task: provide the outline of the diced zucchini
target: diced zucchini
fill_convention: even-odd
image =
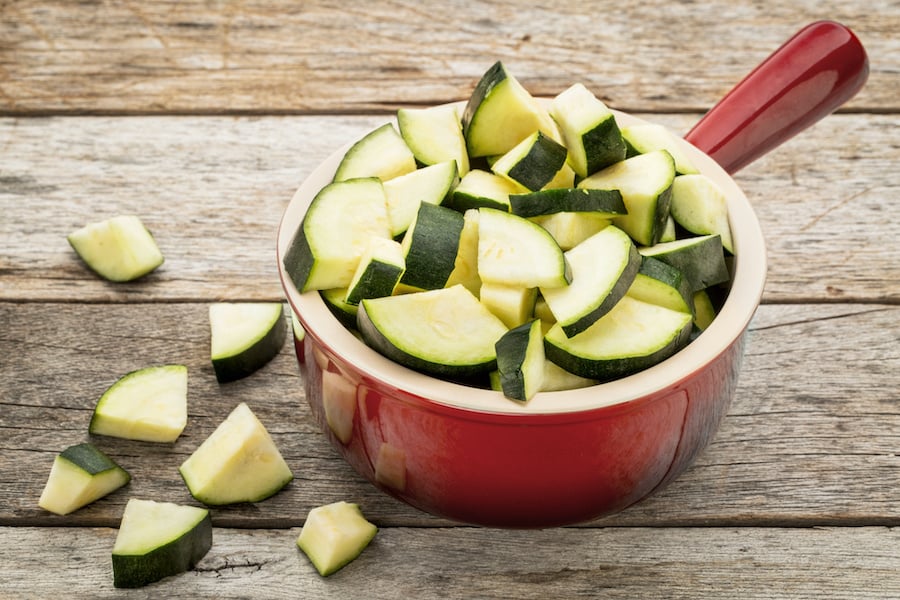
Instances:
[[[512,328],[519,326],[532,318],[537,295],[537,289],[524,287],[489,283],[483,283],[479,291],[479,299],[490,311],[502,320],[507,327]]]
[[[640,269],[634,281],[628,291],[628,295],[642,301],[666,307],[670,309],[693,314],[693,293],[688,280],[680,270],[664,262],[649,256],[643,256]]]
[[[393,240],[375,237],[371,238],[369,248],[363,256],[348,288],[345,300],[346,304],[357,305],[364,298],[382,297],[392,295],[405,270],[405,261],[401,244]]]
[[[667,219],[665,227],[660,237],[659,242],[663,242],[674,241],[677,239],[677,232],[675,220],[672,217],[670,209],[670,214]]]
[[[613,223],[628,233],[638,244],[648,246],[657,243],[665,228],[669,212],[672,185],[675,175],[674,163],[667,151],[659,150],[620,161],[582,180],[577,187],[593,189],[618,189],[621,193],[628,214],[614,218]]]
[[[45,486],[40,497],[38,504],[41,508],[59,515],[66,515],[98,499],[127,484],[131,478],[129,473],[91,443],[81,443],[67,448],[55,457]]]
[[[569,163],[579,177],[584,178],[612,164],[625,159],[626,147],[615,117],[608,107],[582,84],[576,83],[558,95],[552,102],[549,111],[552,118],[556,121],[569,152]]]
[[[446,377],[462,377],[489,372],[496,364],[495,342],[507,331],[506,326],[483,305],[462,284],[453,287],[362,301],[358,315],[358,327],[366,343],[382,354],[401,364],[423,372]]]
[[[653,246],[640,248],[640,254],[660,260],[680,270],[689,282],[692,292],[728,281],[730,277],[725,260],[720,235],[707,235],[681,239],[671,242],[660,243]]]
[[[298,290],[302,292],[335,288],[348,287],[362,255],[368,247],[371,237],[392,238],[391,233],[383,184],[378,178],[362,178],[328,184],[313,199],[283,259],[284,267]]]
[[[640,123],[624,127],[621,132],[627,146],[629,157],[658,150],[666,150],[674,159],[676,171],[680,174],[690,174],[699,172],[687,154],[676,140],[675,136],[669,129],[662,125],[653,123]]]
[[[540,190],[554,179],[566,163],[567,151],[565,147],[539,131],[535,131],[502,156],[491,165],[491,170],[496,174],[507,178],[532,191]]]
[[[559,327],[570,337],[586,329],[614,307],[626,293],[640,268],[641,257],[631,239],[621,230],[614,226],[609,226],[564,254],[572,269],[572,280],[570,286],[555,288],[541,288],[541,293],[555,317]]]
[[[179,471],[193,497],[208,505],[224,505],[243,502],[259,502],[277,493],[293,479],[293,475],[268,432],[246,403],[240,403],[180,466]]]
[[[420,203],[443,204],[450,196],[459,179],[454,161],[446,161],[418,169],[383,183],[391,231],[391,237],[396,238],[405,232],[414,218]]]
[[[143,368],[126,374],[107,389],[98,401],[88,428],[91,434],[153,442],[174,442],[185,428],[187,421],[187,367],[183,365],[164,365]]]
[[[451,160],[455,161],[459,175],[463,177],[469,170],[469,159],[462,131],[460,114],[455,105],[449,104],[422,108],[402,108],[397,111],[398,126],[401,135],[419,163],[423,165],[432,165]]]
[[[511,194],[522,193],[525,189],[517,183],[499,175],[479,169],[473,169],[463,176],[453,192],[450,201],[451,206],[461,212],[474,208],[486,207],[509,211],[509,198]]]
[[[621,193],[615,189],[565,188],[557,188],[519,194],[510,194],[509,199],[510,210],[514,214],[525,217],[531,217],[562,212],[585,212],[596,213],[603,218],[608,219],[627,213]]]
[[[696,291],[693,295],[693,304],[695,309],[694,324],[698,329],[702,331],[709,327],[716,315],[716,310],[707,291],[703,289]]]
[[[551,361],[545,359],[544,364],[544,375],[541,390],[546,392],[572,390],[592,386],[598,384],[598,381],[580,376],[565,370]]]
[[[563,251],[571,249],[611,224],[611,220],[602,213],[580,212],[559,212],[551,214],[532,217],[530,219],[548,231]]]
[[[115,282],[125,282],[134,280],[151,272],[163,264],[164,258],[153,237],[137,216],[129,215],[113,216],[103,221],[91,223],[71,233],[66,237],[69,243],[86,265],[103,278]]]
[[[112,552],[112,563],[115,588],[137,588],[192,569],[208,552],[212,544],[212,524],[208,509],[185,505],[131,498],[126,505]]]
[[[586,330],[572,337],[567,336],[559,324],[553,326],[545,337],[545,349],[546,357],[566,370],[579,376],[600,381],[606,381],[635,373],[660,362],[680,349],[688,342],[692,327],[692,318],[690,314],[647,303],[625,296],[607,313]]]
[[[313,508],[309,513],[297,540],[297,545],[309,559],[320,575],[324,577],[334,573],[358,557],[376,535],[377,527],[365,519],[357,504],[342,501]]]
[[[569,189],[575,187],[576,174],[566,161],[553,179],[542,188],[542,190],[559,189]]]
[[[403,285],[425,290],[443,288],[455,267],[461,233],[464,226],[464,216],[451,208],[426,203],[422,203],[403,239],[402,246],[405,263],[405,270],[400,280]]]
[[[457,284],[462,284],[471,292],[477,296],[481,287],[482,283],[478,273],[477,263],[478,243],[478,219],[479,213],[477,209],[469,209],[464,212],[464,223],[459,239],[459,246],[453,270],[445,283],[445,287],[450,287]]]
[[[524,218],[505,212],[488,208],[480,208],[479,215],[478,271],[482,282],[529,287],[555,288],[567,286],[571,280],[571,271],[563,252],[550,234],[540,226]]]
[[[210,357],[218,382],[223,383],[243,378],[257,371],[279,354],[286,338],[283,304],[279,302],[262,302],[260,303],[214,303],[209,306],[210,342]]]
[[[700,235],[719,234],[724,249],[733,254],[734,249],[728,216],[725,194],[711,178],[702,174],[678,175],[673,182],[670,212],[675,221],[686,230],[694,234]]]
[[[345,181],[350,179],[375,177],[383,181],[414,171],[417,167],[414,155],[404,140],[391,123],[385,124],[367,133],[348,150],[337,167],[333,181]]]
[[[358,310],[358,305],[348,304],[346,300],[348,288],[332,288],[334,289],[322,290],[319,292],[326,306],[330,311],[343,325],[349,329],[356,329],[356,317]]]
[[[542,387],[543,383],[545,359],[543,337],[540,320],[534,319],[506,332],[496,343],[497,367],[501,389],[506,398],[527,403]]]
[[[480,79],[469,99],[462,116],[463,131],[470,158],[503,155],[532,133],[540,131],[559,141],[559,133],[549,114],[507,69],[498,60]]]

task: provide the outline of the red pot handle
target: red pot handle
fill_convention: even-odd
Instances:
[[[752,71],[711,109],[684,137],[714,159],[729,173],[734,173],[803,130],[831,113],[855,95],[865,84],[869,71],[867,53],[851,29],[832,21],[819,21],[804,27]]]

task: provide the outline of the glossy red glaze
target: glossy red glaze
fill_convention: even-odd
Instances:
[[[734,173],[835,110],[852,97],[862,88],[868,76],[868,60],[866,52],[856,35],[843,25],[832,21],[818,21],[802,29],[753,70],[695,125],[684,138],[714,159],[729,173]]]

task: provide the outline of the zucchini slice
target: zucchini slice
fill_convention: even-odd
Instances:
[[[644,247],[639,250],[642,255],[652,257],[662,261],[680,270],[689,282],[692,292],[728,281],[730,277],[726,262],[720,235],[707,235],[681,239],[670,242],[660,243],[650,247]]]
[[[206,505],[224,505],[243,502],[259,502],[277,493],[293,479],[293,475],[268,432],[246,403],[240,403],[180,466],[179,471],[193,497]]]
[[[533,317],[537,295],[537,289],[518,286],[511,286],[499,284],[483,283],[479,291],[479,299],[490,311],[502,320],[507,327],[512,328],[522,325]]]
[[[562,212],[584,212],[597,213],[601,218],[610,219],[616,216],[628,214],[620,192],[615,189],[605,190],[601,189],[575,188],[562,188],[548,189],[522,194],[510,194],[509,199],[510,210],[514,214],[525,217],[531,217]]]
[[[392,238],[383,184],[378,178],[361,178],[327,184],[313,199],[283,259],[284,266],[298,290],[302,292],[335,288],[348,287],[361,257],[367,248],[371,237]]]
[[[658,242],[665,228],[669,212],[672,185],[675,175],[674,161],[667,151],[659,150],[620,161],[582,180],[577,187],[592,189],[618,189],[622,196],[628,214],[615,217],[613,223],[628,233],[639,245],[650,246]]]
[[[417,162],[427,166],[450,160],[456,161],[458,175],[463,176],[469,171],[469,159],[462,130],[460,114],[455,105],[448,104],[421,108],[402,108],[397,111],[397,118],[400,134],[414,155]]]
[[[88,428],[91,434],[153,442],[175,442],[187,424],[187,367],[183,365],[164,365],[143,368],[126,374],[107,389],[98,401]]]
[[[582,242],[611,224],[611,220],[602,213],[580,212],[560,212],[551,214],[532,217],[530,219],[548,231],[563,251],[570,250]]]
[[[621,132],[626,145],[629,157],[658,150],[666,150],[673,157],[677,174],[693,174],[699,172],[677,141],[674,133],[664,126],[656,123],[640,123],[624,127]]]
[[[443,288],[455,267],[464,221],[463,214],[446,207],[425,203],[421,203],[414,219],[403,238],[402,245],[405,268],[400,281],[403,285],[423,290]]]
[[[68,447],[55,457],[49,476],[38,503],[41,508],[59,515],[66,515],[98,499],[127,484],[131,478],[129,473],[91,443],[83,443]]]
[[[396,238],[400,236],[407,230],[417,211],[420,203],[443,204],[459,181],[455,161],[447,161],[421,168],[409,173],[384,182],[384,188],[387,210],[391,231],[391,237]]]
[[[693,304],[695,309],[694,324],[701,331],[705,330],[712,322],[716,315],[716,310],[707,291],[704,289],[696,291],[693,295]]]
[[[565,256],[572,269],[572,281],[569,286],[561,288],[541,288],[541,293],[555,317],[558,325],[570,337],[588,328],[598,319],[611,310],[627,292],[640,268],[641,256],[631,240],[626,233],[614,226],[609,226],[572,249],[566,252]]]
[[[377,526],[366,520],[357,504],[342,501],[314,508],[310,511],[297,539],[297,545],[305,554],[321,576],[325,577],[332,574],[356,559],[370,543],[377,533]]]
[[[405,261],[401,244],[393,240],[375,237],[371,239],[370,246],[362,258],[345,296],[345,303],[357,306],[361,300],[365,298],[388,296],[393,293],[405,270]]]
[[[734,255],[734,247],[732,239],[725,194],[717,184],[704,174],[678,175],[673,182],[670,212],[675,222],[689,232],[700,235],[720,234],[723,248]]]
[[[582,84],[576,83],[561,93],[552,101],[549,113],[558,125],[569,152],[569,163],[579,177],[583,178],[626,158],[626,146],[614,115],[609,108]]]
[[[509,211],[511,194],[517,194],[527,190],[512,180],[481,169],[473,169],[463,176],[451,195],[450,206],[461,212],[474,208],[486,207]]]
[[[374,177],[384,181],[414,171],[417,167],[414,155],[404,140],[391,123],[385,124],[369,132],[354,144],[346,153],[337,167],[333,180],[337,182],[352,179]]]
[[[628,295],[639,300],[669,308],[694,315],[693,300],[693,293],[688,280],[680,270],[664,262],[649,256],[643,256],[640,268],[634,281],[628,291]]]
[[[491,165],[492,172],[516,182],[525,188],[534,191],[539,190],[553,181],[566,163],[567,151],[565,147],[539,131],[535,131],[502,156]]]
[[[689,340],[692,327],[692,318],[690,314],[647,303],[625,296],[609,312],[580,334],[571,337],[567,336],[559,324],[553,326],[545,335],[545,354],[547,358],[566,370],[582,377],[602,381],[606,381],[635,373],[660,362],[682,348]]]
[[[576,375],[566,370],[549,360],[544,360],[544,375],[541,390],[547,392],[568,390],[589,387],[598,384],[598,381]]]
[[[496,343],[497,369],[501,390],[506,398],[521,402],[527,402],[542,388],[545,369],[544,365],[545,361],[543,335],[540,319],[533,319],[506,332]]]
[[[125,282],[134,280],[151,272],[163,264],[164,258],[153,237],[137,216],[129,215],[113,216],[103,221],[91,223],[67,235],[68,242],[87,266],[104,279],[115,282]]]
[[[477,268],[478,238],[479,233],[478,224],[479,211],[471,208],[463,213],[464,220],[463,227],[460,233],[458,250],[453,270],[445,283],[445,287],[450,287],[457,284],[462,284],[471,292],[477,296],[482,285]]]
[[[208,311],[210,330],[210,357],[218,383],[224,383],[243,378],[257,371],[279,354],[286,338],[283,304],[279,302],[266,302],[262,303],[212,303]]]
[[[532,133],[540,131],[556,140],[560,140],[558,129],[549,114],[507,69],[499,60],[487,70],[477,84],[462,114],[462,126],[470,158],[497,156],[503,155]]]
[[[212,544],[212,525],[208,509],[193,506],[131,498],[126,505],[112,552],[114,583],[115,588],[137,588],[192,569],[208,552]]]
[[[507,331],[507,327],[461,284],[453,287],[361,301],[358,316],[358,328],[367,344],[385,356],[412,369],[442,377],[464,377],[490,371],[496,364],[495,342]]]
[[[546,229],[524,218],[495,209],[481,208],[479,212],[478,271],[482,282],[527,287],[555,288],[567,286],[572,278],[570,267],[561,249]]]

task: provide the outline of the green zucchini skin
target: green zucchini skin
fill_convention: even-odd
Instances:
[[[642,248],[641,253],[645,256],[650,256],[668,264],[680,270],[688,280],[693,292],[726,282],[731,278],[725,260],[724,250],[719,234],[712,235],[700,236],[657,244],[648,248]]]
[[[587,160],[587,169],[586,176],[596,172],[626,157],[626,147],[619,128],[614,116],[611,115],[596,127],[583,134],[581,138]]]
[[[449,208],[422,202],[415,219],[404,239],[406,269],[399,282],[414,288],[426,290],[443,288],[455,266],[460,237],[464,224],[463,214]]]
[[[539,391],[542,384],[544,372],[544,345],[540,319],[535,319],[507,331],[496,343],[497,367],[500,388],[506,398],[526,403]]]
[[[319,293],[328,309],[338,320],[345,327],[351,330],[356,330],[358,306],[346,302],[347,289],[343,288],[334,288],[326,290],[321,290]]]
[[[549,183],[556,175],[565,163],[567,155],[566,148],[541,132],[538,131],[527,153],[508,170],[507,176],[526,188],[533,191],[539,190]]]
[[[76,465],[89,474],[94,475],[114,469],[121,469],[121,467],[105,454],[90,443],[83,443],[71,446],[62,451],[59,456],[68,461]],[[128,480],[130,480],[130,475],[128,475]]]
[[[609,218],[627,213],[621,193],[616,189],[560,188],[556,188],[527,193],[509,195],[510,210],[514,214],[524,217],[531,217],[564,212],[583,212],[600,213]]]
[[[282,312],[282,317],[278,319],[265,335],[244,351],[234,355],[211,359],[217,381],[221,383],[227,383],[241,379],[250,375],[261,368],[275,358],[280,352],[286,340],[287,331]]]
[[[642,256],[641,265],[636,278],[628,292],[630,296],[644,301],[689,313],[694,314],[693,292],[689,281],[680,270],[662,261],[649,256]]]

